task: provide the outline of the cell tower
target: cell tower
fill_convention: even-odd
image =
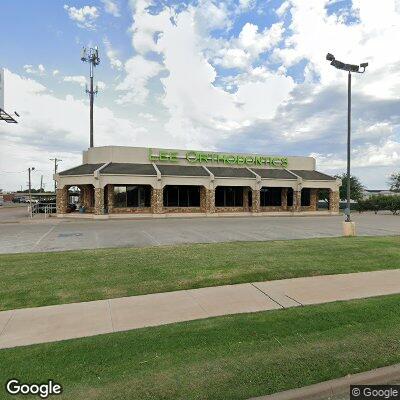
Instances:
[[[4,100],[5,85],[4,76],[4,69],[0,67],[0,121],[4,121],[7,123],[17,123],[17,121],[9,114],[5,111]],[[16,112],[13,113],[19,118],[19,114]]]
[[[81,62],[88,62],[90,66],[90,86],[89,90],[86,86],[86,91],[89,95],[90,103],[90,148],[94,147],[93,134],[93,115],[94,95],[98,94],[98,89],[97,84],[94,90],[93,83],[93,71],[95,66],[99,65],[100,61],[99,54],[97,45],[93,48],[89,48],[83,47],[81,54]]]

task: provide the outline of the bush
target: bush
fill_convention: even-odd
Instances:
[[[364,211],[374,211],[376,215],[381,210],[391,211],[395,215],[399,214],[400,210],[400,194],[398,197],[397,195],[387,196],[377,195],[379,196],[373,196],[368,199],[358,201],[357,208],[360,213]]]

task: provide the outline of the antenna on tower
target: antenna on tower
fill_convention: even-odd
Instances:
[[[98,94],[98,89],[97,84],[94,90],[93,83],[93,71],[95,66],[99,65],[100,61],[99,54],[97,45],[96,47],[85,48],[87,47],[82,48],[81,55],[81,62],[88,62],[90,66],[90,86],[89,90],[86,86],[86,93],[89,94],[90,104],[90,148],[94,147],[93,134],[93,115],[94,95]]]

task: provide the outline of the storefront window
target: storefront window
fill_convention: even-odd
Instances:
[[[311,194],[311,190],[308,188],[303,188],[301,192],[301,206],[310,206]]]
[[[218,186],[215,191],[215,207],[243,207],[243,187],[230,187]]]
[[[114,206],[117,207],[126,207],[126,186],[114,186]]]
[[[262,187],[260,191],[260,204],[262,207],[269,206],[281,206],[282,203],[281,196],[282,189],[279,187]]]
[[[114,186],[114,207],[123,207],[121,208],[130,207],[134,208],[141,207],[150,207],[151,195],[151,190],[150,186],[144,185],[133,185],[131,186]]]
[[[164,207],[200,207],[200,186],[173,186],[169,185],[164,188],[163,197]]]

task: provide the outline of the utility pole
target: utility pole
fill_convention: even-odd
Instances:
[[[62,162],[62,160],[57,158],[53,158],[49,160],[52,161],[54,161],[54,192],[55,196],[56,194],[57,185],[55,176],[57,173],[58,166],[58,162]]]
[[[42,192],[43,188],[43,175],[41,175],[40,188],[40,192]]]
[[[89,90],[86,86],[86,93],[89,94],[90,104],[90,148],[94,147],[93,131],[94,131],[93,111],[94,101],[94,95],[98,94],[98,89],[97,84],[94,90],[93,83],[93,73],[94,69],[100,62],[100,60],[97,45],[93,48],[87,48],[83,47],[81,55],[81,62],[88,62],[90,66],[90,86]]]
[[[29,195],[30,211],[30,215],[31,219],[33,217],[32,210],[32,203],[31,186],[31,172],[35,170],[35,168],[34,167],[30,167],[29,169],[28,167],[28,181]]]

